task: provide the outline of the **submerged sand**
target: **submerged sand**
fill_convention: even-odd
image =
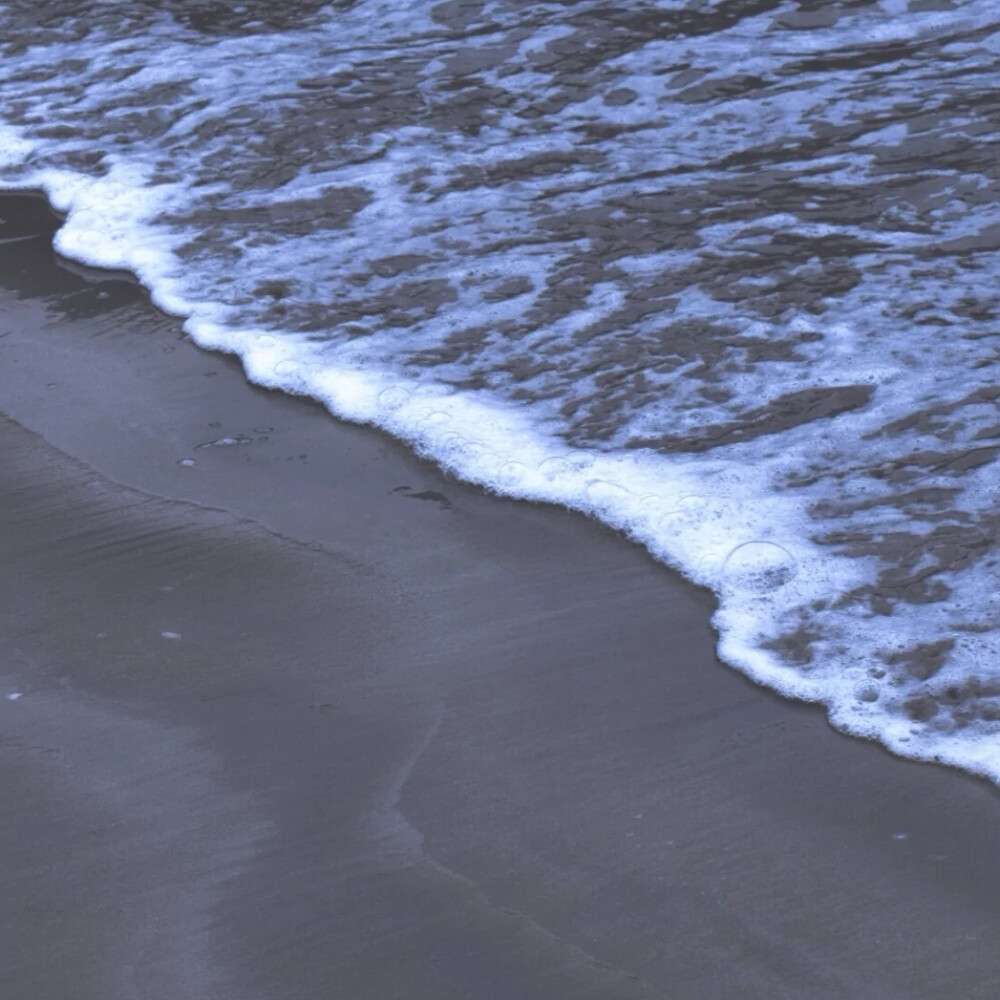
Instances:
[[[252,388],[232,360],[199,351],[129,283],[59,266],[44,237],[0,246],[0,716],[0,959],[5,997],[38,1000],[341,998],[347,1000],[633,998],[788,1000],[995,997],[998,977],[1000,804],[994,787],[954,771],[902,761],[831,730],[818,709],[782,701],[717,662],[709,622],[713,600],[601,526],[564,511],[501,500],[450,480],[377,432],[338,423],[310,402]],[[39,202],[3,198],[0,217],[18,219],[22,236],[52,228]]]

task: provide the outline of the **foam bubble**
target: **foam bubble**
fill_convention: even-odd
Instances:
[[[497,470],[494,481],[497,486],[504,487],[519,487],[524,488],[526,483],[530,480],[530,471],[524,463],[513,460],[504,462]]]
[[[722,569],[725,587],[756,593],[769,593],[783,587],[793,579],[797,570],[796,560],[788,550],[776,543],[768,541],[747,541],[734,548],[725,559]]]
[[[588,504],[599,510],[619,510],[628,502],[635,499],[634,495],[629,489],[618,482],[604,479],[592,479],[587,481],[584,488]]]
[[[411,393],[399,386],[394,386],[381,392],[378,397],[378,401],[382,408],[388,411],[397,410],[408,402],[412,398]]]
[[[439,429],[450,426],[453,422],[453,415],[444,410],[434,410],[418,417],[416,421],[417,427],[424,432],[433,432]]]
[[[581,452],[576,452],[569,454],[560,454],[544,459],[538,466],[538,471],[549,480],[561,477],[574,477],[591,466],[594,461],[594,457]]]

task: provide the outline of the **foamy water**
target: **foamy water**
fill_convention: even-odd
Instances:
[[[81,17],[68,2],[0,4],[0,182],[7,187],[42,187],[68,219],[55,240],[61,254],[93,265],[131,269],[201,345],[239,354],[254,382],[322,399],[337,416],[380,426],[463,477],[510,496],[557,502],[598,516],[719,595],[720,654],[731,664],[787,695],[826,703],[833,724],[911,756],[940,759],[1000,780],[1000,676],[998,566],[1000,271],[1000,13],[993,1],[769,2],[392,3],[237,5],[206,14],[194,3],[101,3]]]

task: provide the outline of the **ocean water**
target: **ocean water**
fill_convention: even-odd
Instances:
[[[0,3],[0,186],[43,189],[67,218],[55,241],[61,254],[92,265],[131,269],[200,345],[239,354],[252,381],[321,399],[337,417],[378,425],[460,476],[505,495],[565,504],[614,525],[717,596],[721,657],[787,696],[825,703],[833,725],[914,757],[941,760],[1000,780],[1000,474],[1000,9],[995,0],[625,0],[617,3],[504,0],[273,2],[11,0]]]

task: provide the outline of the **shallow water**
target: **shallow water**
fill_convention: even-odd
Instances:
[[[379,424],[462,476],[509,495],[566,503],[619,527],[719,597],[720,652],[727,661],[784,693],[827,703],[833,723],[910,755],[941,759],[1000,779],[998,534],[1000,178],[1000,14],[992,0],[847,2],[410,3],[266,4],[104,2],[80,17],[78,3],[0,3],[0,183],[43,188],[68,218],[56,241],[61,253],[86,263],[133,270],[200,344],[239,353],[254,381],[321,398],[337,416]]]

